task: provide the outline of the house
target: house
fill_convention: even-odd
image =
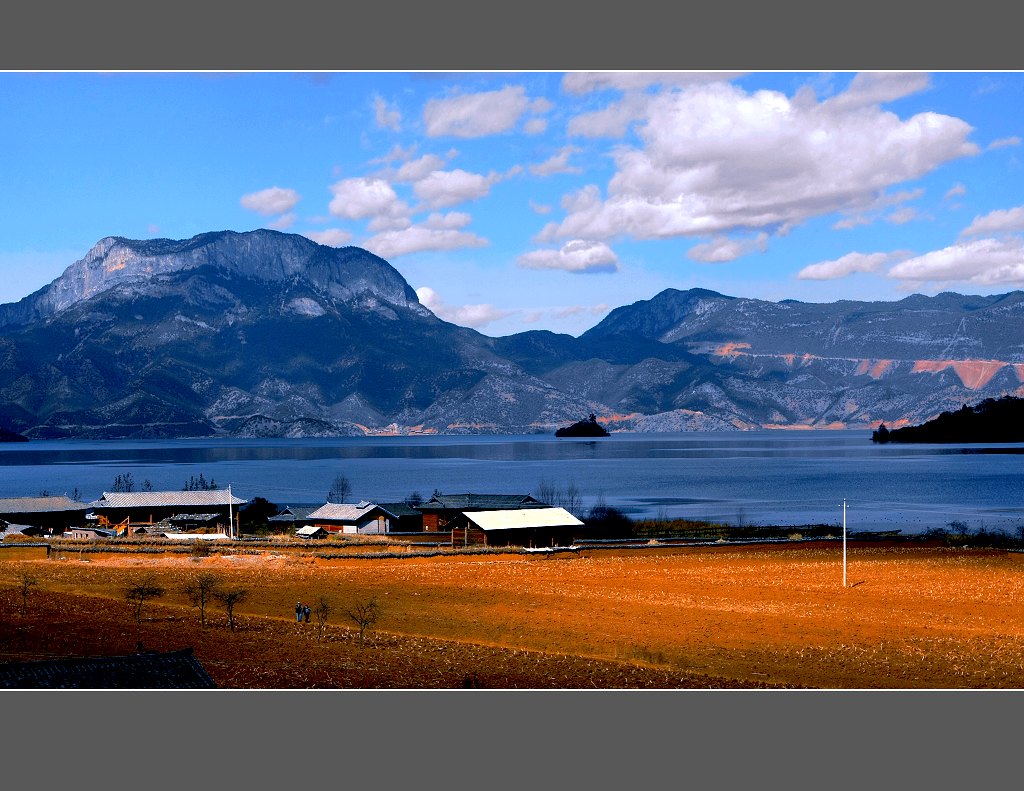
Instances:
[[[377,503],[378,507],[384,512],[388,519],[387,532],[392,533],[423,532],[423,513],[405,502],[395,503]]]
[[[308,526],[324,528],[328,533],[389,533],[390,515],[376,504],[364,500],[356,504],[343,504],[327,503],[309,514],[307,518]]]
[[[465,514],[471,512],[518,509],[543,508],[548,506],[527,494],[457,494],[451,495],[435,494],[431,499],[415,507],[422,515],[422,530],[428,532],[446,531],[465,528],[466,524]]]
[[[60,534],[70,527],[80,526],[86,524],[87,504],[72,499],[65,496],[42,496],[38,497],[0,498],[0,520],[38,528],[48,534]]]
[[[316,506],[308,506],[300,507],[286,506],[280,513],[267,519],[268,524],[272,529],[286,531],[291,528],[296,528],[305,526],[310,513],[318,509]]]
[[[30,525],[22,525],[16,524],[0,519],[0,541],[5,540],[8,536],[13,537],[25,537],[36,538],[47,532],[42,528]]]
[[[217,515],[209,526],[225,529],[237,535],[239,507],[248,501],[234,496],[229,490],[215,490],[119,492],[104,492],[101,498],[89,504],[96,513],[100,527],[116,526],[119,533],[134,535],[134,528],[143,525],[152,525],[162,520],[181,515],[201,513]],[[229,523],[229,513],[235,529]]]
[[[562,507],[543,507],[537,508],[465,512],[466,528],[453,530],[452,542],[454,546],[464,545],[543,547],[570,546],[585,524]]]
[[[297,537],[308,539],[319,539],[327,537],[330,534],[324,527],[311,525],[298,528],[295,532]]]
[[[196,531],[202,528],[205,529],[215,527],[221,520],[219,513],[192,513],[190,514],[179,514],[168,518],[166,521],[172,530],[181,531]]]
[[[0,664],[0,688],[40,689],[45,688],[78,689],[209,689],[218,687],[194,655],[192,647],[164,653],[154,652],[142,652],[125,656],[71,658]]]
[[[111,538],[116,536],[116,530],[87,526],[86,527],[72,528],[64,532],[61,538],[74,539],[88,539]]]

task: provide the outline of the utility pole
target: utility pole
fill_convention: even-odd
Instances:
[[[843,504],[843,587],[847,588],[847,541],[846,518],[846,501],[844,497]]]
[[[236,537],[234,528],[232,502],[231,485],[229,482],[228,488],[229,522],[228,529],[229,527],[229,537],[233,539]],[[844,579],[844,588],[845,586],[845,577]]]

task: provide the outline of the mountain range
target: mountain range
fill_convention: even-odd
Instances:
[[[758,428],[869,428],[917,423],[984,398],[1024,394],[1024,294],[911,296],[895,302],[842,301],[823,304],[738,298],[702,289],[666,290],[647,300],[617,308],[579,337],[539,330],[495,338],[441,320],[419,302],[414,290],[388,262],[358,247],[332,248],[291,233],[214,231],[187,240],[104,238],[53,282],[16,303],[0,305],[0,427],[33,438],[160,438],[210,436],[322,436],[425,433],[550,433],[593,412],[610,431],[730,430]]]

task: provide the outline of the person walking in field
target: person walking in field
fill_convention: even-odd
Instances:
[[[301,623],[303,616],[303,606],[300,601],[295,605],[296,621]]]
[[[310,606],[306,605],[303,610],[304,618],[304,622],[309,623],[310,622],[311,610]]]

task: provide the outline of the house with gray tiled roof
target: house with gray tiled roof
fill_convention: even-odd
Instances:
[[[87,504],[64,496],[42,496],[34,497],[0,498],[0,520],[11,523],[36,527],[48,533],[60,534],[70,527],[79,526],[86,524]]]
[[[365,501],[354,504],[327,503],[309,514],[306,521],[308,526],[321,527],[331,533],[387,533],[389,525],[389,516],[377,504]]]
[[[248,501],[235,496],[228,490],[213,489],[213,490],[120,492],[106,492],[97,500],[89,504],[93,509],[101,526],[116,526],[121,533],[133,534],[133,526],[149,525],[184,514],[215,514],[216,518],[210,526],[230,530],[229,513],[237,529],[239,507]]]

